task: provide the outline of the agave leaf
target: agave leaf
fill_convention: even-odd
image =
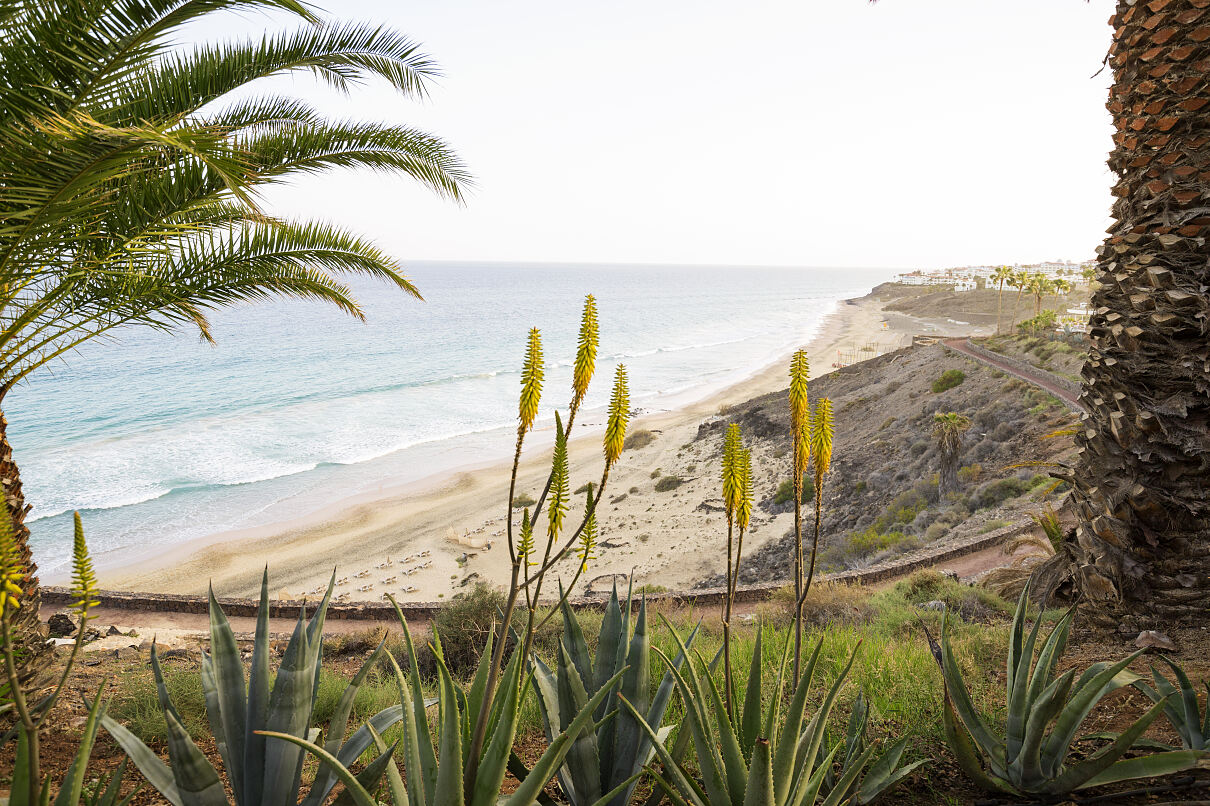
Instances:
[[[583,732],[573,740],[564,763],[560,766],[558,778],[568,797],[574,803],[580,804],[594,801],[601,796],[602,772],[596,731],[590,729]],[[561,642],[558,651],[557,691],[559,715],[568,723],[559,727],[559,734],[568,727],[572,718],[582,710],[589,698],[567,647]]]
[[[948,625],[949,617],[947,612],[943,619],[942,638],[942,667],[945,689],[954,709],[973,741],[987,759],[994,770],[1002,770],[1005,765],[1005,752],[1003,743],[996,738],[976,710],[974,706],[948,641]]]
[[[605,806],[613,799],[622,795],[637,782],[642,775],[642,770],[624,780],[596,801],[592,802],[589,806]]]
[[[765,737],[776,743],[778,738],[778,722],[786,677],[787,664],[791,642],[790,635],[788,631],[783,644],[783,651],[777,674],[773,695],[769,702],[765,718],[763,733]],[[812,663],[809,668],[808,677],[813,674],[814,664]]]
[[[463,779],[464,769],[461,743],[462,729],[454,683],[442,659],[439,655],[436,659],[439,673],[441,714],[439,763],[435,793],[432,802],[433,806],[463,806]]]
[[[1030,681],[1027,702],[1035,703],[1049,684],[1053,673],[1054,667],[1066,648],[1067,639],[1074,614],[1074,608],[1067,611],[1055,626],[1044,643],[1033,671]]]
[[[1023,653],[1023,645],[1024,623],[1027,611],[1029,585],[1027,581],[1019,597],[1011,625],[1006,668],[1007,676],[1007,690],[1011,700],[1011,694],[1015,687]],[[948,608],[947,610],[945,622],[948,622]]]
[[[670,797],[683,803],[687,800],[694,806],[723,806],[730,803],[729,799],[717,800],[713,797],[707,798],[694,786],[674,758],[665,748],[649,725],[625,698],[620,697],[623,707],[631,711],[652,742],[657,755],[663,764],[665,773],[672,777],[675,787],[671,786],[658,772],[652,771],[653,776]],[[684,797],[678,794],[678,790],[685,793]]]
[[[796,758],[792,763],[804,771],[814,769],[823,738],[826,725],[834,706],[841,688],[846,681],[857,654],[861,647],[861,642],[857,643],[846,665],[840,672],[810,723],[804,735],[805,742],[800,742]],[[805,676],[799,686],[800,692],[809,682],[809,678]],[[802,709],[805,705],[797,705],[799,692],[796,692],[795,703],[792,708]],[[786,741],[793,735],[785,731]],[[801,714],[797,717],[801,721]]]
[[[710,700],[718,730],[718,743],[728,790],[732,804],[742,802],[746,797],[745,793],[752,786],[751,775],[755,772],[745,763],[739,739],[732,722],[728,716],[725,703],[711,674],[705,673],[703,677],[707,684],[710,695]],[[766,754],[768,743],[766,739]]]
[[[532,659],[533,670],[532,674],[538,696],[537,700],[548,742],[562,730],[562,720],[557,689],[557,677],[541,659],[535,655]]]
[[[503,707],[501,716],[480,761],[472,801],[473,806],[492,806],[500,791],[516,732],[520,693],[521,658],[519,652],[514,654],[503,676],[498,691],[502,693]]]
[[[1175,702],[1166,709],[1169,719],[1181,735],[1187,749],[1199,750],[1203,749],[1206,737],[1199,733],[1199,709],[1196,690],[1183,668],[1166,656],[1159,656],[1172,670],[1178,682],[1181,707],[1179,711],[1175,708]],[[1153,673],[1156,677],[1157,684],[1164,678],[1157,673],[1153,666]],[[1207,715],[1210,718],[1210,700],[1208,700]]]
[[[927,763],[930,759],[921,759],[899,769],[898,765],[907,743],[907,737],[903,737],[891,745],[870,767],[862,781],[858,790],[858,803],[868,804],[902,780],[919,767]]]
[[[381,757],[385,757],[388,762],[386,770],[386,776],[393,806],[410,806],[406,788],[399,771],[393,759],[394,746],[388,749],[380,734],[371,726],[370,730],[373,741]]]
[[[101,700],[101,696],[104,686],[103,682],[94,700],[90,707],[78,746],[66,776],[54,802],[56,806],[77,806],[82,792],[85,775],[99,726],[100,718],[104,711]]]
[[[964,774],[978,786],[988,792],[1000,792],[1016,796],[1021,794],[1005,780],[999,776],[989,776],[984,770],[975,746],[964,726],[956,716],[952,701],[947,692],[944,697],[943,718],[943,725],[948,744]]]
[[[814,742],[806,748],[807,755],[803,759],[798,758],[798,738],[802,729],[807,696],[822,646],[822,639],[820,639],[801,677],[785,718],[782,734],[772,766],[777,803],[784,803],[790,790],[794,773],[798,770],[812,770],[819,745]],[[855,651],[848,664],[838,677],[833,691],[825,702],[825,708],[829,710],[839,686],[844,680],[855,659]],[[818,722],[822,726],[827,721],[827,713],[821,710]],[[787,630],[787,644],[791,635]],[[818,733],[822,739],[822,729]]]
[[[358,671],[346,687],[329,723],[324,743],[325,750],[339,758],[344,737],[357,692],[385,651],[385,638],[366,659]],[[335,782],[335,776],[330,769],[321,765],[317,772],[308,794],[303,802],[303,806],[319,806],[327,796]],[[357,757],[341,761],[349,765]]]
[[[1037,618],[1028,636],[1018,649],[1017,665],[1014,673],[1009,676],[1006,727],[1006,763],[1010,765],[1017,759],[1025,738],[1025,723],[1033,704],[1028,698],[1030,691],[1030,668],[1033,657],[1033,652],[1040,629],[1042,618]],[[1025,610],[1020,604],[1014,616],[1014,629],[1018,629]],[[1023,595],[1029,594],[1027,585]],[[1011,645],[1018,644],[1015,639]]]
[[[1024,744],[1016,762],[1010,766],[1010,771],[1015,770],[1014,781],[1016,785],[1029,790],[1039,785],[1047,777],[1042,763],[1041,747],[1046,735],[1047,727],[1063,708],[1069,696],[1075,674],[1075,670],[1070,670],[1044,689],[1027,718]]]
[[[753,659],[747,682],[740,724],[740,741],[745,752],[751,754],[761,730],[762,703],[761,698],[762,690],[763,652],[762,643],[763,629],[757,628],[753,649]]]
[[[269,619],[268,580],[267,565],[263,572],[253,649],[249,673],[243,761],[244,779],[242,798],[237,794],[236,801],[245,806],[253,806],[262,802],[266,739],[256,732],[267,728],[270,692],[269,649]]]
[[[317,745],[304,739],[288,734],[271,731],[261,731],[262,736],[279,739],[292,744],[314,755],[319,761],[332,769],[343,784],[356,806],[378,806],[377,802],[366,790],[352,773],[333,756]]]
[[[846,797],[864,770],[876,748],[876,745],[870,745],[855,762],[847,767],[836,785],[828,795],[823,802],[823,806],[839,806]]]
[[[606,682],[573,720],[568,729],[555,739],[535,764],[530,773],[505,802],[505,806],[531,806],[537,799],[545,783],[553,777],[554,772],[562,762],[570,748],[570,742],[574,739],[593,722],[593,714],[612,688],[621,678],[625,671],[624,668]]]
[[[743,800],[743,806],[775,806],[773,779],[770,747],[768,739],[758,738],[755,742],[749,766],[749,772]]]
[[[623,631],[623,621],[615,583],[609,600],[604,610],[595,662],[593,686],[594,692],[600,689],[604,682],[615,674],[617,670],[620,647],[624,644],[626,637]],[[603,714],[598,714],[596,718],[600,719]]]
[[[671,785],[658,772],[652,771],[652,774],[656,781],[656,790],[648,799],[647,806],[657,806],[665,794],[675,806],[705,806],[704,796],[694,796],[691,800],[687,800]],[[686,779],[688,784],[691,779]]]
[[[1155,704],[1113,742],[1075,765],[1067,768],[1049,782],[1041,791],[1065,794],[1074,790],[1094,785],[1089,783],[1105,772],[1131,748],[1136,740],[1163,710],[1165,702]],[[1125,780],[1121,777],[1116,778],[1110,780]],[[1136,767],[1129,767],[1125,769],[1136,769]]]
[[[559,585],[560,598],[559,603],[563,621],[563,630],[561,641],[565,646],[589,695],[596,693],[596,679],[592,659],[580,624],[566,597],[561,579]]]
[[[838,743],[825,758],[821,764],[809,776],[801,776],[787,803],[787,806],[814,806],[824,781],[833,766],[835,757],[840,748]]]
[[[391,761],[395,747],[391,746],[388,750],[382,752],[359,772],[355,776],[357,780],[367,792],[375,793]],[[357,801],[352,793],[346,788],[335,799],[332,806],[355,806]]]
[[[1142,654],[1142,649],[1114,664],[1095,664],[1083,674],[1070,699],[1056,721],[1054,729],[1045,741],[1042,752],[1043,768],[1048,776],[1057,776],[1074,740],[1076,732],[1096,703],[1106,694],[1139,678],[1135,675],[1128,679],[1117,677],[1134,660]]]
[[[420,750],[420,744],[427,739],[421,739],[416,724],[416,712],[412,700],[412,689],[405,679],[402,671],[392,654],[387,653],[387,657],[393,669],[400,698],[404,763],[407,776],[407,785],[410,797],[410,806],[425,806],[428,802],[428,794],[426,790],[425,769]],[[424,737],[428,735],[426,726]]]
[[[29,760],[30,754],[29,739],[26,732],[23,728],[17,730],[16,736],[17,740],[12,777],[10,784],[10,802],[7,806],[30,806],[30,797],[29,793],[31,778],[29,772],[30,764]]]
[[[221,780],[213,767],[193,742],[174,711],[166,711],[164,715],[167,727],[170,764],[182,806],[227,806],[227,800]]]
[[[650,714],[650,644],[645,595],[641,603],[627,657],[628,669],[622,680],[621,690],[631,703],[642,712]],[[615,703],[613,712],[618,714],[614,731],[615,743],[611,766],[603,768],[609,782],[621,781],[633,774],[641,765],[638,761],[641,753],[646,754],[647,748],[642,740],[644,733],[626,711],[617,712]]]
[[[184,806],[173,776],[173,772],[165,762],[127,729],[106,715],[101,715],[101,724],[115,741],[135,764],[144,777],[160,794],[174,806]],[[16,765],[15,774],[23,771],[21,765]],[[12,791],[17,791],[15,780]]]
[[[129,759],[124,757],[114,771],[107,777],[105,789],[93,799],[88,802],[88,806],[127,806],[142,789],[141,785],[136,787],[133,791],[124,798],[119,795]]]
[[[305,625],[303,614],[301,610],[296,626],[283,656],[269,700],[266,735],[271,732],[287,733],[305,738],[312,710],[318,659],[311,652],[309,632]],[[297,801],[298,784],[304,752],[303,748],[290,743],[272,742],[265,745],[265,784],[261,802],[267,806],[293,806]]]
[[[1190,750],[1177,750],[1142,756],[1116,762],[1103,772],[1084,783],[1080,788],[1089,788],[1129,780],[1166,775],[1198,767],[1206,766],[1206,755],[1202,752]]]
[[[244,769],[243,764],[247,714],[247,697],[242,659],[231,627],[210,586],[209,591],[209,625],[211,658],[203,663],[203,687],[211,689],[213,693],[206,696],[207,715],[233,792],[242,792],[244,788]],[[208,678],[212,686],[205,686]]]
[[[673,670],[686,712],[686,721],[692,733],[705,790],[712,804],[729,802],[729,786],[720,754],[710,734],[710,723],[707,716],[708,702],[693,664],[689,663],[684,666],[685,676],[678,670]],[[667,665],[671,666],[667,657],[658,647],[655,651]],[[679,638],[674,631],[673,635],[679,643]]]
[[[419,674],[419,663],[410,631],[406,619],[392,596],[390,599],[402,626],[409,660],[409,680],[414,693],[413,702],[414,723],[418,739],[416,746],[420,761],[419,776],[423,782],[425,797],[420,801],[412,791],[413,806],[432,803],[435,790],[438,767],[436,756],[421,693],[423,691]],[[408,766],[408,772],[410,781],[415,767]]]
[[[490,627],[489,631],[472,684],[467,696],[467,713],[477,715],[482,704],[492,661],[495,635],[495,623],[493,622]],[[469,736],[464,735],[464,744],[469,744]]]

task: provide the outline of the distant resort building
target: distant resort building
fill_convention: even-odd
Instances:
[[[1073,308],[1069,308],[1058,320],[1057,331],[1065,333],[1088,333],[1091,310],[1088,303],[1084,302]]]
[[[981,285],[990,288],[995,284],[992,278],[998,266],[972,266],[943,269],[920,269],[903,273],[895,277],[893,282],[905,285],[924,286],[950,286],[955,291],[974,291]],[[1064,277],[1074,283],[1084,283],[1083,274],[1086,268],[1095,267],[1095,261],[1087,261],[1078,263],[1069,261],[1056,261],[1033,264],[1011,264],[1012,270],[1030,273],[1039,273],[1052,278]]]

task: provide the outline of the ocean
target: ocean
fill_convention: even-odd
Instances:
[[[591,292],[598,300],[601,339],[596,379],[586,402],[586,419],[605,408],[616,363],[627,364],[633,407],[648,412],[673,409],[740,381],[807,341],[840,300],[862,295],[894,272],[884,269],[485,264],[414,262],[407,269],[426,302],[369,279],[351,283],[368,319],[362,323],[324,304],[281,300],[217,311],[211,316],[217,345],[204,344],[195,333],[132,329],[87,345],[10,392],[5,402],[11,440],[29,504],[33,549],[44,579],[64,576],[71,555],[71,512],[80,511],[93,554],[100,568],[145,559],[190,540],[302,517],[350,497],[511,456],[520,368],[529,327],[542,330],[547,369],[542,417],[566,405],[583,296]]]

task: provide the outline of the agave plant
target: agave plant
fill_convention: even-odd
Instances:
[[[509,767],[521,699],[525,685],[521,653],[515,651],[501,674],[494,696],[488,699],[487,682],[494,654],[494,629],[488,640],[472,684],[466,692],[454,683],[442,656],[438,640],[432,646],[438,671],[439,691],[439,722],[436,751],[420,697],[416,655],[408,627],[400,612],[411,668],[407,678],[391,655],[385,655],[393,667],[401,701],[403,776],[392,758],[396,750],[378,739],[376,726],[369,726],[369,735],[380,751],[377,762],[385,773],[388,792],[394,806],[496,806],[532,806],[567,756],[581,745],[580,737],[593,726],[594,715],[626,673],[628,666],[617,670],[567,723],[567,728],[551,740],[546,750],[513,793],[500,801],[500,788]],[[379,806],[373,792],[380,775],[352,774],[343,753],[334,753],[296,734],[262,730],[259,735],[291,744],[314,755],[328,772],[345,784],[345,793],[356,806]],[[489,712],[487,741],[481,756],[469,754],[470,717],[482,706]],[[469,790],[463,785],[467,766],[476,766],[475,786]]]
[[[869,772],[859,781],[852,782],[840,801],[844,804],[868,804],[873,802],[885,792],[905,778],[918,767],[928,763],[928,759],[921,759],[901,767],[899,765],[908,741],[907,737],[902,737],[891,745],[882,756],[871,764]],[[848,769],[859,759],[869,746],[866,735],[869,709],[864,693],[859,693],[850,715],[843,744],[843,752],[838,756],[836,765],[825,770],[822,791],[829,794],[836,791],[838,783]]]
[[[691,733],[701,771],[702,784],[687,774],[654,730],[625,696],[621,701],[645,731],[663,765],[663,774],[653,773],[658,783],[674,803],[694,806],[839,806],[855,786],[859,791],[867,778],[884,772],[868,766],[877,746],[866,747],[843,771],[828,794],[823,791],[824,780],[842,746],[838,744],[821,758],[826,724],[856,656],[856,649],[827,693],[816,715],[806,719],[806,701],[822,647],[822,639],[815,647],[784,715],[781,702],[791,638],[787,633],[773,695],[763,709],[760,695],[762,662],[759,637],[755,649],[742,713],[733,723],[718,687],[700,655],[681,672],[657,648],[673,675],[686,710],[685,725]],[[688,649],[670,625],[682,653],[688,655]]]
[[[303,750],[280,742],[267,742],[260,731],[275,731],[305,739],[317,739],[319,731],[311,727],[321,667],[322,631],[331,595],[332,583],[309,622],[301,612],[271,689],[269,665],[268,574],[263,575],[250,674],[246,681],[240,654],[229,621],[210,590],[210,654],[203,653],[201,673],[207,716],[237,806],[293,806],[299,802]],[[169,697],[154,644],[151,659],[160,704],[168,730],[169,764],[163,761],[141,741],[112,718],[102,715],[100,722],[160,794],[175,806],[217,806],[229,803],[219,774],[192,741]],[[401,719],[404,710],[400,704],[383,709],[344,741],[356,691],[385,652],[380,643],[348,685],[328,725],[324,748],[344,763],[351,763],[373,744],[373,731],[381,732]],[[336,777],[321,769],[303,802],[304,806],[321,805],[335,784]],[[382,764],[366,770],[382,777]]]
[[[1183,669],[1164,655],[1161,659],[1171,668],[1178,683],[1174,686],[1155,666],[1151,666],[1154,688],[1141,679],[1133,684],[1155,703],[1165,702],[1164,713],[1178,734],[1184,749],[1200,751],[1210,750],[1210,699],[1207,702],[1207,709],[1204,715],[1200,714],[1196,689]],[[1203,681],[1207,694],[1210,698],[1210,681]]]
[[[663,740],[673,728],[661,725],[675,689],[672,673],[667,671],[653,697],[649,692],[648,675],[651,648],[645,599],[640,605],[632,637],[630,633],[631,598],[621,607],[616,586],[604,611],[595,659],[591,656],[580,623],[564,596],[561,601],[563,631],[555,673],[538,658],[534,658],[536,690],[545,730],[549,742],[568,729],[575,714],[624,666],[630,668],[620,684],[620,693],[645,712],[645,720]],[[655,751],[649,738],[629,712],[620,708],[617,697],[606,697],[594,716],[598,729],[583,733],[557,773],[559,782],[571,806],[589,806],[598,802],[612,806],[623,806],[628,803],[645,765],[651,761]],[[686,658],[682,655],[677,658],[678,669]]]
[[[1163,775],[1195,767],[1208,754],[1189,750],[1164,752],[1128,759],[1123,758],[1169,702],[1166,695],[1108,745],[1080,761],[1068,758],[1077,732],[1094,706],[1107,694],[1140,679],[1126,667],[1141,654],[1141,650],[1117,662],[1098,662],[1077,678],[1074,668],[1054,679],[1053,672],[1066,644],[1074,611],[1065,613],[1042,645],[1035,664],[1034,653],[1042,620],[1038,618],[1027,635],[1025,630],[1029,585],[1021,593],[1012,624],[1007,662],[1007,717],[1004,735],[998,735],[975,709],[949,641],[947,615],[943,627],[939,656],[945,691],[943,719],[948,743],[964,772],[983,789],[1017,795],[1063,796],[1080,789],[1127,780]]]

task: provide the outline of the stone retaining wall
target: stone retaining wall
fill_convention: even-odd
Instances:
[[[998,545],[1029,527],[1025,525],[1011,525],[980,535],[971,536],[942,548],[924,548],[875,567],[823,575],[819,580],[853,584],[874,584]],[[109,591],[100,591],[97,598],[101,607],[134,612],[163,612],[205,615],[209,613],[209,600],[206,596]],[[390,602],[368,602],[331,603],[327,618],[342,620],[393,621],[397,618]],[[720,604],[723,600],[726,590],[720,587],[686,592],[670,592],[647,595],[648,601],[700,605]],[[259,601],[255,599],[222,597],[218,600],[227,616],[254,617],[258,615]],[[768,600],[776,590],[785,586],[785,581],[738,588],[735,601],[754,602]],[[443,605],[438,602],[400,602],[400,609],[409,620],[426,620],[432,618]],[[47,612],[70,605],[73,599],[70,589],[50,586],[42,589],[41,598]],[[296,618],[304,603],[296,601],[270,600],[269,615],[273,618]],[[601,597],[586,597],[571,601],[576,608],[601,608],[605,602]],[[307,615],[313,614],[317,601],[306,603]]]
[[[968,338],[965,345],[973,352],[989,360],[1006,364],[1018,372],[1029,377],[1040,380],[1058,387],[1069,393],[1073,398],[1078,398],[1081,390],[1080,385],[1068,379],[1016,358],[992,351],[974,342]],[[1063,401],[1066,405],[1071,406],[1067,401]]]

